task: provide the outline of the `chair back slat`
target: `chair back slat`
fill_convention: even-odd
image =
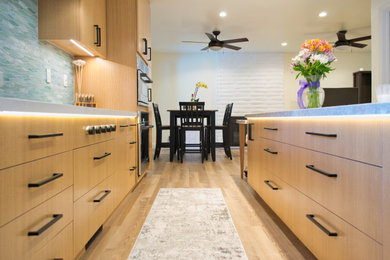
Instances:
[[[158,106],[158,104],[153,103],[152,106],[153,104],[154,115],[155,117],[156,127],[161,127],[162,125],[161,117],[160,114]]]
[[[181,126],[190,127],[199,127],[204,125],[204,110],[205,102],[179,102],[180,109],[181,113]]]
[[[228,125],[232,114],[233,103],[231,103],[226,105],[224,117],[223,121],[223,125],[226,126]]]

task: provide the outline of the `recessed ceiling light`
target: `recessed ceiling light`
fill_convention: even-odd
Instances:
[[[287,46],[288,45],[287,42],[282,42],[281,45],[283,46]]]
[[[228,14],[224,11],[221,11],[219,14],[220,17],[226,17],[227,15]]]
[[[319,13],[319,17],[326,17],[327,16],[327,12],[323,11],[324,12]]]
[[[364,71],[364,68],[361,68],[358,70],[363,71]]]

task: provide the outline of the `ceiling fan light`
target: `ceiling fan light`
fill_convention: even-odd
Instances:
[[[220,46],[210,46],[210,49],[213,51],[219,51],[223,48]]]

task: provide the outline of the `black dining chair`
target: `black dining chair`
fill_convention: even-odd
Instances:
[[[222,132],[223,142],[216,142],[215,146],[218,147],[223,147],[226,155],[228,157],[232,160],[230,136],[229,135],[229,124],[231,117],[232,113],[233,103],[231,103],[226,105],[224,116],[223,120],[222,125],[217,125],[215,126],[215,130],[222,130]],[[208,159],[208,153],[210,153],[210,145],[211,147],[210,140],[210,135],[211,127],[207,125],[206,136],[207,144],[206,151],[207,149],[206,159]]]
[[[165,130],[170,130],[170,126],[168,125],[162,125],[161,117],[160,114],[159,109],[157,104],[153,103],[152,105],[153,105],[154,114],[156,126],[156,146],[154,156],[154,160],[159,157],[161,149],[162,148],[168,148],[170,147],[170,143],[168,142],[162,142],[162,131]]]
[[[182,163],[183,161],[184,153],[189,152],[200,152],[201,154],[202,164],[204,161],[205,156],[204,125],[204,110],[205,102],[179,102],[180,110],[180,120],[181,124],[179,129],[180,135],[180,159]],[[200,149],[187,149],[186,138],[186,131],[198,131],[200,136],[200,143],[194,146]],[[192,144],[191,147],[194,147]]]

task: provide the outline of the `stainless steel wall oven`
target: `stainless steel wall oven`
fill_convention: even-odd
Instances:
[[[149,164],[150,160],[149,142],[150,140],[150,133],[149,129],[154,128],[152,127],[154,126],[149,124],[149,113],[147,112],[137,112],[139,113],[138,118],[138,140],[139,148],[138,146],[139,156],[139,167],[138,176],[141,176],[146,170]]]

